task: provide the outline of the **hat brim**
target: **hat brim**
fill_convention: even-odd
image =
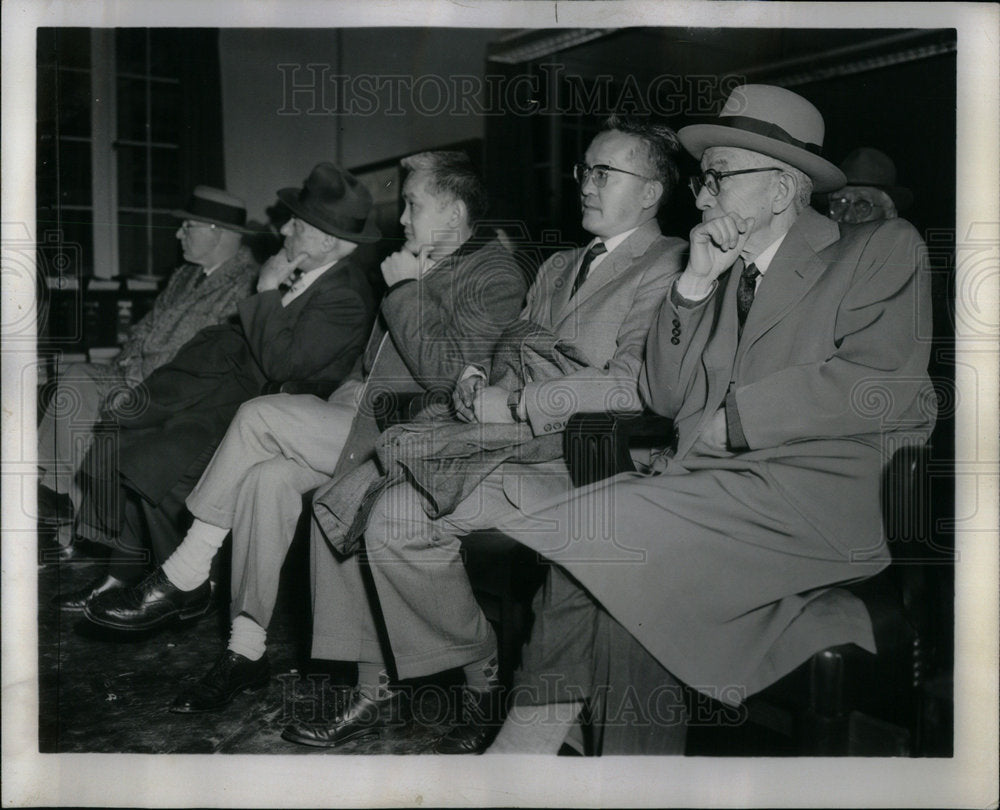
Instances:
[[[823,158],[805,149],[759,134],[731,127],[708,124],[698,124],[681,128],[677,134],[683,146],[695,159],[700,160],[705,149],[718,146],[725,146],[745,149],[773,157],[803,171],[813,182],[813,190],[817,192],[831,191],[842,187],[846,181],[844,173],[835,165]]]
[[[257,232],[252,229],[216,219],[197,214],[181,209],[173,209],[170,214],[175,218],[183,220],[190,220],[212,224],[222,228],[243,234],[251,235]]]
[[[381,232],[375,224],[371,214],[367,217],[363,230],[359,232],[353,232],[343,229],[319,216],[316,211],[302,206],[299,201],[300,188],[282,188],[277,193],[278,198],[298,217],[326,233],[345,240],[357,243],[371,243],[376,242],[382,238]]]

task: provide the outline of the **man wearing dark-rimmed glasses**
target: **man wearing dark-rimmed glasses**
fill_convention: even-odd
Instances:
[[[825,648],[850,642],[875,653],[872,623],[861,601],[835,584],[875,575],[889,563],[880,503],[882,469],[895,447],[925,442],[935,421],[936,402],[927,373],[930,331],[925,248],[913,226],[899,219],[841,227],[809,208],[810,194],[842,188],[845,174],[821,155],[825,124],[818,110],[803,97],[777,86],[747,85],[734,90],[717,119],[679,130],[680,142],[701,164],[692,186],[702,221],[691,230],[688,264],[673,284],[649,333],[639,388],[649,408],[673,420],[674,438],[655,475],[621,475],[574,493],[504,528],[504,532],[552,560],[548,588],[561,613],[537,612],[517,687],[549,693],[549,705],[512,713],[490,751],[555,752],[578,714],[593,703],[556,692],[549,684],[580,669],[562,653],[571,628],[607,628],[608,702],[618,689],[632,690],[638,711],[616,719],[631,732],[616,753],[649,753],[683,752],[683,693],[656,685],[643,691],[638,673],[621,664],[630,636],[677,680],[731,707],[776,681]],[[602,530],[580,515],[604,515],[609,528]]]

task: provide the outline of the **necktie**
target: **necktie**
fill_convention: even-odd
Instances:
[[[305,272],[299,268],[295,268],[288,278],[278,285],[278,289],[283,295],[290,291],[302,276]]]
[[[744,268],[740,277],[737,293],[738,325],[738,335],[741,336],[750,309],[754,300],[757,277],[761,274],[752,262]]]
[[[193,287],[196,288],[200,286],[206,279],[208,277],[206,273],[202,267],[194,282]]]
[[[603,242],[597,242],[588,249],[581,264],[571,291],[571,299],[586,280],[591,265],[594,259],[598,256],[607,252],[607,249]]]

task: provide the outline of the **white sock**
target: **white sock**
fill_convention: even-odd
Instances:
[[[231,529],[215,526],[195,519],[181,544],[162,565],[162,570],[170,582],[182,591],[191,591],[209,579],[212,560]]]
[[[583,705],[582,701],[536,705],[516,705],[512,707],[496,739],[486,753],[539,754],[557,754],[569,731],[575,724]]]
[[[259,660],[264,654],[266,650],[266,630],[250,617],[240,613],[233,621],[228,649],[251,660]]]

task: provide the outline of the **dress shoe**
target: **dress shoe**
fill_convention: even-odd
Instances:
[[[492,744],[502,724],[502,716],[503,702],[501,689],[475,690],[466,688],[462,690],[461,715],[461,722],[435,744],[434,751],[439,754],[481,754]]]
[[[37,507],[40,524],[57,525],[73,521],[73,508],[71,498],[66,493],[58,493],[46,486],[39,484],[37,490]]]
[[[397,690],[384,699],[376,700],[365,695],[359,689],[353,689],[346,705],[340,708],[330,722],[296,722],[286,726],[282,733],[284,739],[292,742],[319,747],[331,748],[350,741],[378,735],[383,728],[401,725],[409,716],[409,691]]]
[[[59,594],[54,597],[52,602],[64,610],[73,611],[83,610],[92,598],[109,591],[125,587],[126,583],[105,572],[81,588],[63,594]]]
[[[170,706],[170,711],[176,713],[193,713],[215,711],[229,704],[239,692],[257,689],[267,686],[269,679],[269,664],[266,654],[258,660],[251,660],[228,649],[216,662],[209,671],[198,680],[181,691]]]
[[[86,618],[98,625],[119,630],[134,631],[144,631],[163,626],[173,621],[191,619],[205,614],[211,607],[211,587],[208,581],[191,591],[182,591],[172,584],[161,569],[157,569],[135,586],[115,590],[93,598],[88,602],[84,610]]]

